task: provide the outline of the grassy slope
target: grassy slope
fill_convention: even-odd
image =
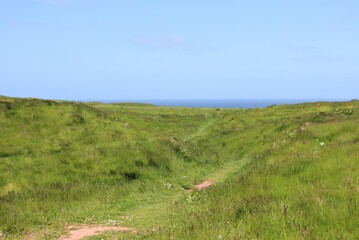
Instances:
[[[255,129],[245,129],[246,136],[252,146],[256,147],[258,151],[250,165],[227,180],[224,184],[218,185],[209,191],[194,194],[189,198],[184,198],[174,205],[170,222],[161,232],[145,237],[153,239],[168,239],[168,235],[175,239],[252,239],[256,238],[265,239],[359,239],[359,231],[359,110],[357,102],[342,104],[327,104],[323,103],[266,109],[253,116]],[[240,137],[240,133],[233,130],[228,123],[221,127],[227,130],[233,138]],[[257,136],[250,136],[253,132]]]
[[[162,108],[150,106],[85,104],[62,102],[0,98],[0,220],[0,231],[14,238],[25,236],[30,231],[35,231],[38,237],[50,239],[60,235],[65,223],[108,223],[114,220],[119,224],[137,227],[144,230],[128,238],[178,239],[193,238],[205,239],[228,238],[316,238],[358,238],[358,185],[359,170],[358,155],[358,137],[359,106],[357,102],[328,104],[322,103],[287,106],[276,106],[265,109],[243,110],[227,110],[176,108]],[[223,179],[228,175],[227,180],[206,191],[184,194],[182,190],[209,176],[216,180]],[[106,234],[100,237],[116,239],[124,234]],[[163,226],[159,232],[145,231],[155,226]],[[251,162],[244,168],[240,167],[246,162]]]
[[[17,238],[30,231],[47,228],[45,232],[50,239],[61,234],[66,223],[108,223],[109,219],[113,220],[130,211],[159,201],[180,191],[183,187],[188,188],[200,180],[217,165],[208,162],[195,147],[191,140],[183,141],[197,131],[200,126],[217,117],[215,110],[172,109],[168,108],[104,105],[92,104],[93,106],[75,103],[29,99],[20,99],[2,98],[0,104],[0,219],[0,231]]]

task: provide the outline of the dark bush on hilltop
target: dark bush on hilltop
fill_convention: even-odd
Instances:
[[[135,171],[129,171],[127,172],[122,173],[122,174],[125,178],[127,181],[132,181],[136,180],[140,178],[140,176],[139,172]]]
[[[69,125],[80,124],[86,123],[85,122],[85,118],[81,115],[83,114],[77,113],[73,113],[70,118]]]

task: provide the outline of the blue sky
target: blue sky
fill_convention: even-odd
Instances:
[[[359,0],[303,0],[299,1],[277,0],[270,1],[264,0],[241,1],[235,0],[214,1],[202,0],[151,0],[3,0],[0,4],[0,95],[78,100],[89,99],[235,99],[249,98],[348,99],[359,98]]]

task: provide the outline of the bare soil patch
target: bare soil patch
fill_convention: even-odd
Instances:
[[[195,188],[198,190],[202,190],[211,186],[214,184],[212,180],[207,180],[199,184],[195,185]]]
[[[124,232],[133,231],[133,229],[125,227],[115,226],[111,226],[91,225],[81,225],[75,226],[71,225],[67,227],[67,229],[68,233],[60,238],[59,240],[79,240],[85,237],[97,235],[101,233],[111,231],[120,232]]]

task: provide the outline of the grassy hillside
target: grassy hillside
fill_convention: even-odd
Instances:
[[[63,233],[66,224],[85,223],[114,224],[137,227],[137,234],[108,233],[95,238],[116,239],[123,238],[168,239],[170,235],[174,239],[250,239],[254,238],[265,239],[358,239],[359,209],[359,103],[355,101],[344,103],[318,103],[270,107],[265,109],[208,109],[170,108],[131,104],[92,104],[0,97],[0,233],[10,239],[26,238],[30,235],[40,239],[55,239]],[[187,193],[182,189],[191,189],[194,184],[209,177],[217,182],[216,186],[202,192]]]
[[[234,175],[223,184],[219,184],[212,189],[202,193],[197,192],[186,198],[181,199],[174,205],[170,223],[158,234],[151,235],[150,239],[168,239],[168,235],[175,239],[359,239],[359,131],[358,102],[342,104],[311,104],[288,107],[280,107],[262,110],[269,114],[267,119],[258,121],[255,132],[258,136],[253,136],[254,141],[250,144],[259,150],[257,155],[253,156],[251,163],[246,168]],[[239,136],[238,132],[228,130],[230,135]],[[265,129],[257,131],[263,123],[267,125]],[[224,128],[231,129],[227,124]],[[290,111],[296,109],[296,113]],[[275,116],[278,112],[281,116]]]

